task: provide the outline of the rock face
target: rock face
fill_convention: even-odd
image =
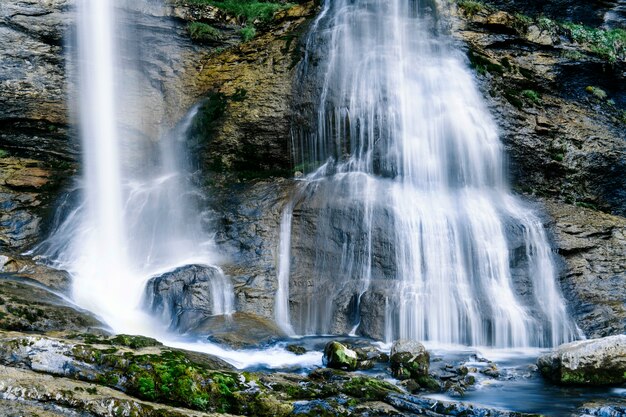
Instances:
[[[599,339],[595,339],[569,343],[560,346],[553,352],[540,357],[537,364],[543,376],[556,383],[574,385],[594,385],[621,384],[626,382],[626,335],[618,335]]]
[[[202,108],[199,117],[205,119],[206,128],[197,134],[195,139],[204,151],[204,166],[216,174],[247,178],[279,174],[283,175],[291,173],[292,165],[290,147],[290,122],[293,112],[291,105],[293,79],[296,65],[302,57],[298,39],[317,10],[314,2],[307,2],[278,13],[271,23],[271,30],[250,41],[207,58],[201,65],[201,70],[192,78],[187,78],[190,84],[187,89],[193,91],[202,91],[213,102],[210,106]]]
[[[223,344],[235,349],[252,348],[257,348],[277,341],[286,337],[283,331],[272,320],[247,313],[236,312],[232,314],[207,317],[199,321],[190,331],[195,334],[207,336],[209,340],[218,343]]]
[[[219,187],[208,192],[214,199],[212,205],[215,211],[215,223],[211,226],[216,232],[215,241],[225,258],[221,265],[222,269],[232,279],[235,295],[235,310],[273,319],[277,286],[279,258],[280,225],[283,210],[289,195],[294,190],[294,181],[283,179],[272,179],[233,185],[227,188]]]
[[[487,103],[501,128],[501,136],[511,163],[510,169],[516,190],[530,194],[555,197],[566,201],[585,205],[623,216],[626,212],[626,151],[623,138],[624,121],[621,116],[626,104],[623,58],[617,58],[614,64],[607,64],[606,57],[595,55],[588,47],[574,42],[555,26],[545,28],[536,19],[539,14],[523,20],[513,15],[482,6],[473,14],[461,7],[454,22],[454,34],[466,43],[469,63],[476,71]],[[595,93],[598,89],[605,93],[601,99]],[[522,7],[520,2],[514,2],[516,8]]]
[[[561,275],[561,286],[570,311],[579,326],[588,337],[600,337],[626,333],[626,306],[624,305],[626,282],[626,221],[623,217],[610,215],[593,210],[547,200],[545,205],[547,212],[555,220],[549,224],[554,235],[556,249],[564,262]]]

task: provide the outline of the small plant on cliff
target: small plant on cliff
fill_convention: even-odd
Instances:
[[[533,90],[522,90],[521,95],[534,104],[541,104],[541,98],[538,92],[537,92]]]
[[[221,36],[219,31],[213,27],[207,24],[199,22],[190,22],[187,28],[190,36],[192,40],[200,42],[214,42],[220,40]]]
[[[256,29],[252,26],[244,26],[239,32],[239,34],[243,41],[246,42],[252,39],[256,34]]]

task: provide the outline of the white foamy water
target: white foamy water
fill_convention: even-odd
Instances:
[[[311,278],[315,282],[307,297],[291,314],[291,325],[300,334],[328,334],[342,308],[346,292],[353,292],[356,333],[364,311],[373,307],[360,305],[364,293],[384,293],[386,338],[409,338],[442,343],[503,347],[553,346],[576,337],[557,285],[553,256],[542,223],[532,209],[510,193],[506,181],[504,157],[496,125],[485,106],[466,61],[447,35],[435,1],[393,0],[327,0],[309,38],[300,84],[304,91],[313,91],[318,104],[312,115],[310,128],[295,129],[294,144],[298,161],[304,168],[322,166],[310,172],[290,207],[293,212],[309,209],[307,200],[315,196],[315,207],[319,209],[314,239],[317,256]],[[339,223],[345,232],[339,261],[333,264],[327,249],[335,243]],[[373,234],[385,218],[392,219],[387,241],[373,246]],[[292,239],[299,230],[285,226],[280,240]],[[288,246],[281,243],[282,257],[293,256]],[[371,267],[385,258],[392,260],[375,270]],[[338,202],[345,201],[343,213]]]

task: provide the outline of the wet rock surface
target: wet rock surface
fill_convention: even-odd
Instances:
[[[224,189],[220,187],[209,190],[214,199],[211,204],[215,213],[215,221],[213,227],[216,232],[216,242],[225,259],[221,263],[222,270],[232,279],[235,293],[235,310],[267,318],[274,319],[275,295],[278,288],[277,284],[280,244],[280,225],[284,207],[294,187],[294,181],[285,179],[272,179],[233,185]]]
[[[200,110],[196,120],[202,128],[193,136],[203,154],[204,167],[214,174],[213,179],[218,181],[224,176],[231,178],[261,178],[270,175],[290,175],[292,171],[290,144],[290,120],[293,114],[291,105],[292,87],[296,64],[300,61],[302,52],[298,40],[306,28],[306,24],[318,12],[314,2],[308,2],[280,12],[274,16],[268,31],[250,41],[208,57],[201,62],[200,70],[188,79],[189,84],[186,88],[191,91],[201,91],[208,101]]]
[[[626,383],[626,335],[619,335],[598,339],[594,339],[574,342],[562,345],[557,348],[551,353],[541,356],[538,360],[537,365],[543,376],[556,383],[575,385],[598,385],[621,384]]]

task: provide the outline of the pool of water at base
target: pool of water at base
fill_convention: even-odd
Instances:
[[[445,393],[423,395],[430,398],[478,405],[482,407],[530,413],[539,413],[547,416],[556,417],[577,415],[576,410],[587,403],[601,400],[607,403],[626,402],[626,387],[566,387],[554,385],[544,380],[539,373],[535,364],[538,356],[547,351],[538,349],[504,349],[472,348],[464,346],[445,346],[426,343],[426,347],[431,354],[431,371],[436,372],[448,365],[456,367],[464,365],[471,369],[476,367],[476,372],[471,373],[476,379],[476,384],[468,388],[462,396]],[[312,370],[323,366],[322,359],[324,346],[330,341],[343,341],[353,345],[372,345],[383,351],[389,352],[392,345],[357,337],[323,336],[307,336],[279,342],[259,349],[241,350],[233,350],[221,348],[217,352],[213,343],[204,344],[188,340],[166,341],[166,344],[176,347],[201,351],[219,356],[232,363],[238,368],[250,371],[267,372],[289,372],[306,374]],[[358,372],[390,380],[391,376],[386,364],[379,364],[372,369]],[[489,366],[490,361],[495,363],[500,374],[499,378],[490,378],[479,371]],[[298,356],[286,350],[287,345],[296,345],[304,347],[308,352],[304,355]]]

